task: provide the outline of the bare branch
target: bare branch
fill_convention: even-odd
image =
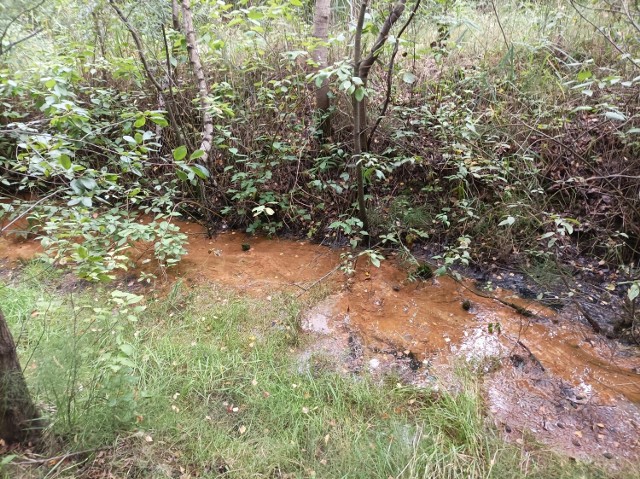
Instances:
[[[640,69],[640,64],[635,60],[626,52],[614,42],[610,35],[605,32],[602,28],[598,26],[585,16],[576,4],[575,0],[568,0],[574,9],[582,19],[590,25],[608,41],[618,52],[636,68]]]
[[[374,125],[368,135],[367,142],[367,150],[370,149],[372,139],[375,132],[386,114],[391,98],[392,89],[393,71],[395,61],[399,48],[399,41],[402,35],[413,19],[421,3],[421,0],[417,0],[413,8],[409,17],[397,35],[396,40],[387,71],[387,80],[385,101],[378,117]]]
[[[368,54],[359,66],[358,75],[365,83],[371,68],[380,55],[382,48],[385,44],[388,38],[390,31],[393,26],[401,16],[404,11],[406,3],[406,0],[398,0],[385,21],[373,46]],[[363,6],[366,6],[366,2],[363,2]]]
[[[39,28],[39,29],[35,31],[23,38],[8,44],[7,48],[2,48],[1,44],[0,47],[0,56],[6,54],[12,49],[19,44],[30,39],[31,38],[39,34],[44,30],[43,28]]]
[[[2,54],[2,43],[12,25],[22,16],[27,14],[37,9],[44,4],[47,0],[42,0],[33,6],[22,11],[10,19],[6,27],[0,36],[0,54]],[[7,49],[5,53],[9,50]]]

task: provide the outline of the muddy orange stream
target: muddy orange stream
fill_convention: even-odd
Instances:
[[[367,345],[376,349],[408,350],[421,360],[460,355],[471,359],[505,355],[519,348],[518,342],[526,346],[539,362],[554,375],[576,385],[587,385],[600,394],[600,399],[606,401],[624,397],[640,404],[640,375],[633,371],[640,365],[640,356],[632,350],[621,350],[616,344],[594,335],[592,331],[578,323],[578,318],[561,316],[536,303],[518,302],[537,314],[535,318],[527,318],[497,301],[477,295],[470,285],[461,284],[448,277],[442,277],[424,282],[407,283],[406,274],[389,261],[378,268],[371,268],[357,274],[348,294],[343,295],[337,307],[344,313],[348,313],[353,328],[362,334]],[[461,305],[465,299],[471,302],[471,310],[465,311]],[[505,296],[504,292],[496,291],[496,295]]]
[[[365,260],[360,259],[355,276],[348,280],[337,268],[340,263],[340,251],[302,241],[250,238],[242,233],[229,232],[207,239],[203,228],[193,223],[176,222],[189,237],[188,253],[170,276],[186,278],[191,281],[210,280],[253,294],[267,295],[272,291],[287,288],[301,292],[318,281],[329,282],[337,293],[330,301],[329,321],[343,322],[360,337],[369,351],[407,351],[420,360],[446,359],[451,356],[482,357],[489,355],[505,356],[517,348],[518,341],[525,345],[546,370],[574,385],[584,385],[598,393],[600,400],[608,402],[624,398],[640,404],[640,375],[635,372],[640,365],[639,354],[630,350],[623,350],[614,343],[593,335],[590,331],[579,324],[576,317],[560,316],[534,303],[527,306],[538,313],[535,319],[525,318],[497,301],[474,294],[471,289],[447,277],[420,282],[408,282],[406,273],[390,260],[383,262],[380,268],[371,267]],[[9,236],[0,239],[0,260],[28,259],[41,250],[35,241]],[[464,299],[471,301],[471,309],[467,312],[461,307]],[[248,242],[250,249],[244,252],[242,246]]]

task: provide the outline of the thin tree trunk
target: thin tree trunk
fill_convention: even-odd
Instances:
[[[213,165],[209,159],[213,138],[213,120],[209,109],[208,88],[198,50],[190,4],[190,0],[182,0],[182,11],[184,30],[186,36],[187,48],[191,65],[196,78],[202,111],[203,119],[203,135],[200,150],[205,151],[202,160],[209,168],[209,172],[213,172]]]
[[[318,70],[327,67],[328,51],[327,43],[330,18],[330,14],[331,0],[316,0],[313,27],[313,37],[317,39],[318,43],[312,52],[312,58],[316,62]],[[325,79],[322,84],[316,91],[316,106],[318,115],[321,117],[320,124],[323,139],[330,137],[332,133],[331,124],[331,120],[329,114],[330,103],[329,92],[329,84],[328,79]]]
[[[356,75],[363,81],[363,87],[367,88],[369,75],[371,69],[378,59],[387,41],[392,27],[399,20],[403,13],[406,5],[406,0],[397,0],[381,28],[374,44],[366,57],[359,63]],[[367,100],[365,96],[359,104],[362,126],[360,133],[361,137],[360,142],[366,150],[366,145],[370,144],[367,125],[368,124],[367,115]]]
[[[40,429],[40,421],[38,412],[30,396],[17,356],[16,347],[2,312],[0,310],[0,437],[6,442],[23,442],[38,437]]]
[[[172,22],[173,30],[176,31],[182,31],[180,21],[179,14],[180,16],[180,9],[179,5],[178,0],[172,0]]]
[[[367,134],[363,131],[366,119],[364,105],[364,98],[360,101],[357,100],[354,92],[352,98],[354,121],[354,148],[353,161],[355,165],[356,172],[357,190],[358,216],[363,224],[363,230],[368,231],[368,220],[364,192],[364,174],[362,166],[362,157],[363,147],[367,143],[362,141],[363,135]],[[362,0],[355,33],[354,48],[354,77],[358,76],[358,72],[360,71],[362,47],[361,47],[363,27],[368,0]]]
[[[406,4],[406,0],[397,0],[388,16],[383,24],[373,45],[366,57],[362,58],[362,37],[365,15],[369,0],[361,0],[359,14],[354,37],[354,51],[353,76],[361,79],[363,88],[367,87],[370,70],[377,61],[388,38],[392,27],[402,15]],[[355,164],[357,180],[357,197],[359,216],[365,230],[368,230],[368,220],[364,192],[364,174],[362,166],[362,154],[367,152],[369,143],[367,125],[367,104],[366,95],[358,102],[354,91],[352,98],[354,122],[354,151],[353,160]]]

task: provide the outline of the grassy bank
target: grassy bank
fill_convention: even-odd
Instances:
[[[213,285],[190,290],[177,282],[166,297],[154,299],[151,290],[142,295],[89,285],[34,261],[12,278],[5,278],[0,289],[0,302],[14,334],[32,393],[50,421],[41,458],[88,451],[59,460],[30,464],[21,451],[1,468],[6,478],[199,477],[307,477],[340,478],[613,477],[593,466],[584,466],[545,451],[528,440],[518,446],[504,443],[485,417],[478,378],[461,370],[462,390],[455,393],[418,389],[400,383],[397,377],[387,377],[381,384],[366,375],[343,375],[320,359],[307,364],[300,361],[299,353],[314,337],[301,333],[298,326],[300,311],[307,306],[286,295],[274,294],[270,301],[245,298]]]

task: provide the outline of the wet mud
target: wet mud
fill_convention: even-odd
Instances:
[[[446,387],[453,366],[473,369],[482,375],[486,400],[491,419],[507,438],[517,441],[527,433],[544,443],[577,457],[621,463],[640,458],[640,357],[638,350],[594,334],[581,320],[579,313],[569,308],[556,311],[502,289],[479,292],[472,281],[457,281],[447,276],[411,282],[406,273],[391,257],[376,268],[360,257],[354,274],[348,277],[340,270],[340,251],[305,242],[251,237],[238,232],[225,232],[212,239],[207,238],[203,228],[193,223],[176,222],[189,237],[188,253],[176,268],[166,271],[152,271],[169,284],[178,279],[191,283],[211,281],[234,288],[248,294],[265,297],[278,289],[304,295],[316,284],[327,285],[331,293],[303,316],[301,327],[309,333],[305,348],[300,353],[301,367],[315,368],[329,361],[345,372],[383,375],[392,371],[408,382],[426,387]],[[35,241],[15,236],[0,237],[0,263],[32,258],[41,249]],[[507,300],[534,313],[529,317],[487,295]],[[142,244],[137,257],[149,255]]]

